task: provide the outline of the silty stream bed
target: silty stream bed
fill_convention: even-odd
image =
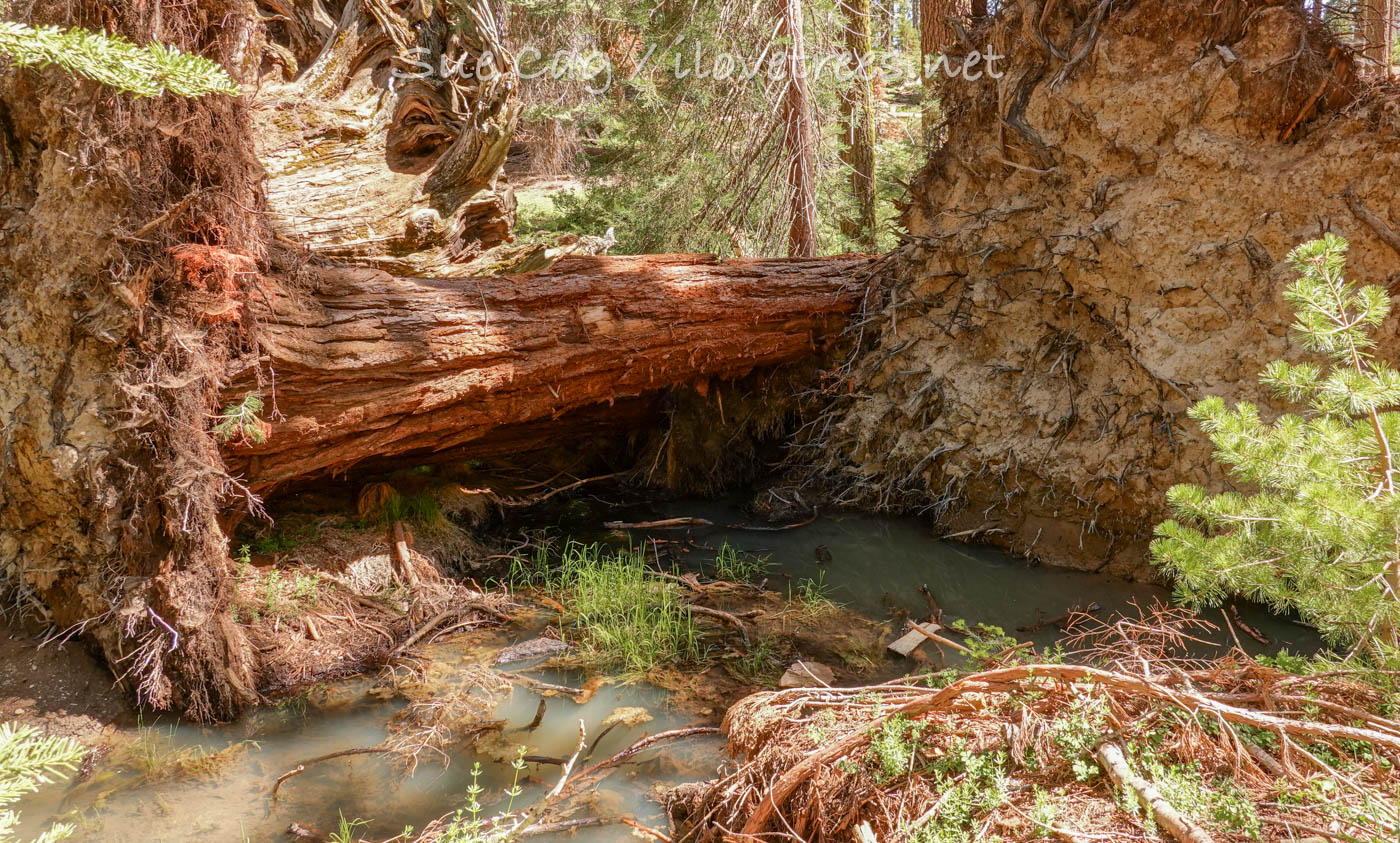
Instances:
[[[284,784],[275,803],[269,794],[275,779],[309,758],[353,748],[375,746],[385,739],[388,720],[405,705],[368,677],[320,686],[277,707],[257,710],[235,723],[207,729],[158,718],[119,735],[120,746],[83,781],[48,787],[22,804],[25,823],[21,837],[33,836],[42,821],[61,819],[78,824],[77,841],[283,841],[292,822],[324,832],[335,831],[341,817],[370,821],[356,832],[367,839],[385,839],[462,806],[473,763],[480,760],[485,815],[501,810],[513,773],[508,761],[523,744],[531,755],[568,757],[577,745],[581,719],[592,741],[603,721],[620,708],[645,708],[651,721],[612,729],[592,752],[596,761],[646,735],[695,723],[696,715],[676,710],[664,690],[641,683],[604,685],[585,705],[553,697],[537,730],[522,731],[537,712],[540,696],[519,686],[497,696],[493,717],[508,722],[503,733],[488,735],[445,768],[428,756],[410,778],[384,756],[360,755],[315,764]],[[1050,645],[1060,633],[1051,623],[1032,636],[1016,631],[1062,615],[1072,607],[1098,603],[1105,613],[1170,597],[1164,588],[1102,576],[1034,566],[996,551],[940,541],[929,526],[915,519],[842,514],[822,517],[810,525],[780,533],[738,530],[720,526],[631,533],[632,540],[688,538],[695,549],[674,554],[682,566],[702,569],[723,543],[770,558],[769,588],[784,591],[805,579],[820,579],[830,598],[872,619],[885,620],[898,605],[917,617],[929,612],[917,586],[927,584],[948,616],[1001,626],[1014,635]],[[623,814],[664,830],[665,822],[650,795],[655,787],[712,777],[722,759],[719,738],[692,738],[645,752],[590,793],[579,816]],[[499,649],[538,634],[538,623],[496,632],[467,634],[422,649],[427,684],[435,695],[462,685],[469,665],[488,665]],[[631,522],[685,516],[724,525],[747,521],[737,509],[725,503],[678,501],[626,510]],[[1308,651],[1319,644],[1314,633],[1247,606],[1242,616],[1277,644]],[[531,763],[518,805],[526,804],[557,780],[558,767]],[[631,837],[623,825],[573,831],[567,840],[608,841]],[[546,671],[531,676],[579,688],[585,677]],[[529,662],[500,669],[529,670]],[[1265,650],[1245,637],[1246,649]]]

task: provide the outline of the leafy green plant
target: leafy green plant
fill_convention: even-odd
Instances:
[[[869,746],[870,754],[877,766],[877,778],[882,785],[908,775],[913,771],[918,754],[919,742],[925,730],[925,724],[910,720],[902,715],[895,715],[882,722],[872,735]]]
[[[0,725],[0,843],[13,843],[16,839],[14,831],[19,823],[19,814],[11,808],[25,795],[37,791],[40,786],[64,778],[75,770],[84,753],[83,747],[70,739],[43,735],[31,726],[6,723]],[[48,843],[69,837],[75,829],[69,825],[53,825],[37,839],[35,843]]]
[[[1261,829],[1256,807],[1244,791],[1227,779],[1219,778],[1209,784],[1197,764],[1171,764],[1155,753],[1138,750],[1135,761],[1147,778],[1154,783],[1167,801],[1182,813],[1210,823],[1223,831],[1258,839]]]
[[[523,791],[520,781],[525,769],[525,747],[520,747],[512,765],[514,776],[511,786],[504,792],[509,801],[504,811],[496,817],[487,818],[480,799],[485,789],[479,783],[482,770],[480,762],[474,763],[471,773],[472,781],[467,790],[467,805],[462,809],[458,810],[438,840],[442,843],[508,843],[518,838],[533,821],[530,813],[523,816],[515,814],[514,803]]]
[[[1006,771],[1007,760],[1003,751],[977,752],[970,749],[965,739],[956,739],[945,757],[937,763],[935,790],[941,794],[936,810],[919,826],[911,830],[908,839],[913,843],[967,843],[978,838],[975,833],[975,821],[1006,802],[1010,789],[1010,784]]]
[[[57,66],[74,75],[84,77],[139,96],[153,97],[167,91],[183,96],[198,97],[216,93],[237,96],[241,89],[220,65],[203,57],[186,53],[159,43],[138,46],[123,38],[76,28],[65,30],[50,26],[36,27],[13,21],[0,21],[0,52],[18,66]]]
[[[1053,830],[1059,813],[1059,808],[1051,794],[1037,786],[1034,790],[1034,804],[1030,812],[1030,818],[1035,825],[1036,834],[1038,839],[1053,839],[1057,836]]]
[[[1373,333],[1389,314],[1389,295],[1379,286],[1358,287],[1343,278],[1347,242],[1332,234],[1298,247],[1288,258],[1301,277],[1284,295],[1296,312],[1295,331],[1305,349],[1326,357],[1326,364],[1273,362],[1259,378],[1277,397],[1306,405],[1300,414],[1286,414],[1269,424],[1255,405],[1242,402],[1230,410],[1220,398],[1204,399],[1189,411],[1215,444],[1217,460],[1232,466],[1233,478],[1258,490],[1211,495],[1195,484],[1172,488],[1168,497],[1176,518],[1160,525],[1151,548],[1155,562],[1174,575],[1180,595],[1191,604],[1216,606],[1235,593],[1268,603],[1277,610],[1295,610],[1335,643],[1355,644],[1353,653],[1368,652],[1385,659],[1400,653],[1400,498],[1391,443],[1400,440],[1400,414],[1388,411],[1400,404],[1400,375],[1389,363],[1375,358]]]
[[[1065,761],[1069,763],[1077,780],[1082,782],[1090,780],[1099,774],[1100,770],[1094,758],[1094,752],[1105,739],[1108,733],[1106,704],[1102,696],[1080,695],[1069,706],[1052,721],[1048,733],[1052,743]]]

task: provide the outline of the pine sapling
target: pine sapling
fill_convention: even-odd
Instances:
[[[1374,334],[1390,312],[1389,296],[1380,286],[1356,286],[1343,278],[1347,242],[1332,234],[1298,247],[1288,258],[1301,277],[1284,294],[1296,314],[1295,331],[1303,347],[1325,359],[1323,363],[1274,361],[1259,378],[1276,396],[1304,408],[1267,422],[1253,403],[1239,403],[1231,410],[1218,396],[1201,401],[1189,411],[1216,445],[1216,460],[1232,466],[1232,477],[1248,490],[1212,495],[1196,485],[1179,485],[1167,497],[1176,517],[1158,526],[1152,548],[1154,561],[1175,576],[1180,596],[1193,605],[1217,605],[1230,595],[1240,595],[1296,612],[1333,642],[1386,661],[1400,658],[1400,497],[1396,493],[1396,467],[1391,444],[1400,439],[1400,375],[1388,362],[1376,358]]]

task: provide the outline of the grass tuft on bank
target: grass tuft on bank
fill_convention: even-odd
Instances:
[[[678,585],[647,569],[645,548],[617,550],[601,545],[567,542],[556,565],[542,548],[531,558],[517,557],[512,566],[511,579],[515,585],[536,588],[564,604],[567,627],[562,631],[574,649],[574,660],[589,667],[620,670],[624,675],[640,677],[664,665],[699,661],[706,655],[697,624],[683,603]]]

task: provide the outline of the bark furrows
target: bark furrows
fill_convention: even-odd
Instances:
[[[529,437],[503,428],[550,421],[569,411],[710,378],[725,379],[811,355],[836,334],[859,300],[858,280],[868,258],[715,261],[711,256],[671,256],[563,259],[545,274],[495,278],[437,279],[397,277],[366,268],[321,269],[310,294],[273,288],[255,316],[262,324],[263,361],[257,373],[247,371],[232,381],[225,395],[231,403],[261,391],[273,418],[267,441],[229,443],[224,447],[230,470],[263,495],[292,479],[343,473],[366,459],[416,455],[478,456],[489,449],[493,431],[510,436],[512,450],[559,442],[568,425],[535,424]]]

